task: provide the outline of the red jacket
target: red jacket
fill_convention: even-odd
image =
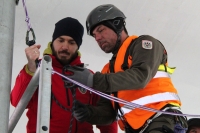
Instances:
[[[54,99],[51,99],[50,126],[50,133],[68,133],[69,126],[71,117],[71,113],[70,111],[66,111],[59,106],[55,101]],[[61,79],[63,78],[56,74],[52,74],[52,93],[60,104],[66,108],[71,109],[72,107],[72,95],[70,89],[65,89],[63,80]],[[32,77],[32,76],[28,74],[25,70],[25,66],[20,72],[18,76],[17,77],[15,85],[11,93],[11,104],[16,107],[25,90],[29,83]],[[38,96],[38,89],[34,94],[29,103],[27,107],[28,111],[27,112],[28,121],[27,126],[27,133],[35,133],[36,131],[37,112]],[[88,91],[84,94],[83,94],[78,90],[80,89],[76,89],[76,99],[82,102],[82,103],[95,105],[99,98],[99,96]],[[93,126],[87,122],[83,122],[81,123],[74,119],[71,133],[93,133]],[[117,123],[115,122],[110,125],[106,126],[97,126],[101,131],[101,133],[117,133]],[[58,72],[62,73],[63,66],[56,60],[54,56],[50,56],[52,57],[52,65],[54,70]],[[80,56],[77,56],[77,58],[72,61],[70,65],[81,65]]]

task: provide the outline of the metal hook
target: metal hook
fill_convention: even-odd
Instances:
[[[19,0],[14,1],[16,2],[16,6],[17,4],[18,6]]]
[[[29,31],[27,31],[26,36],[26,44],[29,46],[33,46],[31,45],[35,44],[35,39],[36,39],[34,31],[31,27]],[[31,31],[33,38],[33,40],[29,41],[29,32]]]

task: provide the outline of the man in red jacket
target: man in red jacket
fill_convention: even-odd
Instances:
[[[78,22],[80,21],[70,17],[68,17],[61,20],[56,23],[52,39],[52,42],[49,43],[47,48],[44,52],[44,54],[48,54],[52,59],[52,65],[54,70],[60,73],[67,74],[71,74],[63,68],[67,65],[83,67],[84,65],[80,59],[80,53],[78,50],[82,43],[82,39],[84,31],[83,26]],[[52,78],[52,86],[51,90],[52,92],[51,100],[50,123],[50,133],[65,133],[69,132],[70,128],[68,127],[72,126],[71,133],[93,133],[93,129],[92,125],[86,122],[80,122],[73,118],[72,113],[72,104],[74,100],[72,93],[68,87],[65,83],[67,83],[58,75],[53,73]],[[41,45],[36,44],[26,48],[25,51],[28,62],[20,72],[16,79],[15,85],[11,93],[11,104],[16,107],[18,103],[29,83],[33,75],[36,70],[35,60],[39,58],[40,54],[39,48],[40,49]],[[95,106],[101,107],[102,104],[112,104],[109,100],[105,99],[86,90],[78,88],[75,89],[76,100],[81,102],[90,106],[92,111],[95,111]],[[38,89],[34,94],[29,103],[27,107],[28,111],[27,112],[28,121],[27,126],[27,133],[35,133],[36,129],[38,97]],[[104,110],[106,113],[103,113],[106,120],[105,125],[97,126],[100,129],[101,133],[117,133],[117,126],[116,122],[112,122],[115,120],[115,112],[113,108],[105,108]],[[71,126],[70,124],[70,120],[73,119]],[[92,121],[93,115],[90,115]],[[102,106],[103,109],[106,106]],[[108,118],[110,120],[108,123]],[[105,116],[107,114],[107,118]],[[101,122],[105,120],[101,120]]]

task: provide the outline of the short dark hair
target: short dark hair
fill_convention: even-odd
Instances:
[[[192,127],[200,127],[200,118],[192,118],[187,121],[188,124],[188,128],[187,133],[191,130]]]

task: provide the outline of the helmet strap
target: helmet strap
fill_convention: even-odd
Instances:
[[[113,49],[112,53],[114,54],[116,51],[117,49],[118,51],[118,49],[121,45],[121,32],[119,33],[115,33],[117,34],[117,38],[115,46]]]
[[[112,29],[116,34],[121,33],[124,28],[124,21],[122,19],[118,18],[115,19],[106,21],[105,21],[100,24],[102,24]]]

